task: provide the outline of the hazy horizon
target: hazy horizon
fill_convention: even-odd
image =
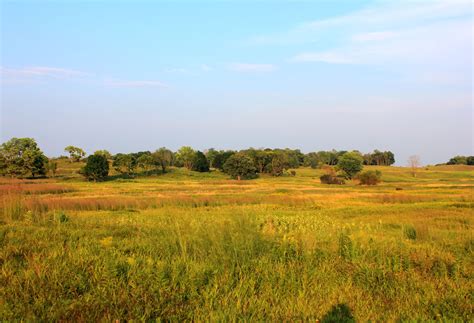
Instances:
[[[34,137],[47,156],[65,155],[64,146],[77,145],[89,153],[105,148],[113,153],[152,150],[165,146],[173,150],[188,144],[195,149],[297,148],[305,152],[336,149],[369,152],[375,149],[394,151],[397,165],[405,165],[409,155],[419,155],[423,164],[443,163],[455,155],[473,155],[473,119],[472,50],[473,34],[472,3],[468,1],[408,1],[268,2],[147,2],[59,2],[3,1],[1,5],[1,89],[0,138],[2,142],[14,137]]]

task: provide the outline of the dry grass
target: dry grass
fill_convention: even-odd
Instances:
[[[28,321],[76,320],[81,321],[141,320],[282,321],[323,319],[336,309],[344,306],[359,321],[433,320],[472,320],[472,289],[474,241],[472,235],[474,168],[449,167],[422,169],[415,180],[405,168],[373,167],[383,172],[383,184],[373,187],[363,187],[352,183],[342,186],[320,185],[318,170],[298,169],[296,177],[264,178],[241,182],[230,180],[220,173],[200,174],[177,170],[162,176],[88,184],[71,173],[77,165],[65,165],[59,178],[51,180],[0,180],[0,221],[0,265],[0,319],[6,321],[21,319]]]

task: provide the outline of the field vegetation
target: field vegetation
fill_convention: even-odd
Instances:
[[[107,180],[100,182],[88,182],[78,173],[86,164],[59,158],[54,178],[26,179],[0,178],[0,319],[5,322],[20,319],[28,321],[76,320],[80,321],[113,320],[255,320],[259,321],[320,320],[325,321],[472,320],[474,264],[473,211],[474,166],[465,165],[432,166],[418,169],[415,178],[409,168],[388,166],[366,165],[364,171],[382,172],[379,185],[359,185],[359,179],[346,180],[345,185],[324,185],[319,181],[325,169],[305,167],[293,169],[277,178],[266,173],[253,180],[235,180],[218,170],[202,173],[166,165],[166,172],[137,174],[132,177],[112,169]]]

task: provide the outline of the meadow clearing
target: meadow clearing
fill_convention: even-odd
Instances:
[[[59,165],[57,178],[28,180],[0,178],[0,287],[0,321],[10,321],[21,318],[27,321],[69,320],[73,321],[122,320],[239,320],[280,321],[306,320],[339,321],[343,319],[360,321],[433,320],[473,320],[474,265],[473,211],[474,166],[432,166],[420,169],[414,178],[408,168],[366,166],[365,169],[379,169],[383,172],[382,183],[376,186],[362,186],[350,181],[345,185],[322,185],[319,180],[322,170],[306,168],[296,169],[296,176],[268,177],[245,181],[230,180],[220,172],[198,173],[176,168],[163,175],[126,179],[117,177],[101,183],[86,182],[75,173],[82,164],[65,162]]]

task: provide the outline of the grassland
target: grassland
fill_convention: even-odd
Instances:
[[[101,183],[87,183],[74,174],[79,164],[62,163],[56,179],[20,180],[0,179],[1,226],[0,233],[0,320],[49,321],[53,320],[92,321],[169,319],[174,320],[317,320],[328,321],[351,317],[358,321],[435,320],[472,320],[474,271],[473,209],[474,166],[443,166],[421,169],[414,179],[407,168],[379,167],[383,174],[383,183],[372,188],[351,183],[343,186],[327,186],[319,183],[320,170],[296,169],[296,177],[264,178],[248,181],[235,181],[218,172],[202,174],[175,169],[164,175],[126,179],[117,178]]]

